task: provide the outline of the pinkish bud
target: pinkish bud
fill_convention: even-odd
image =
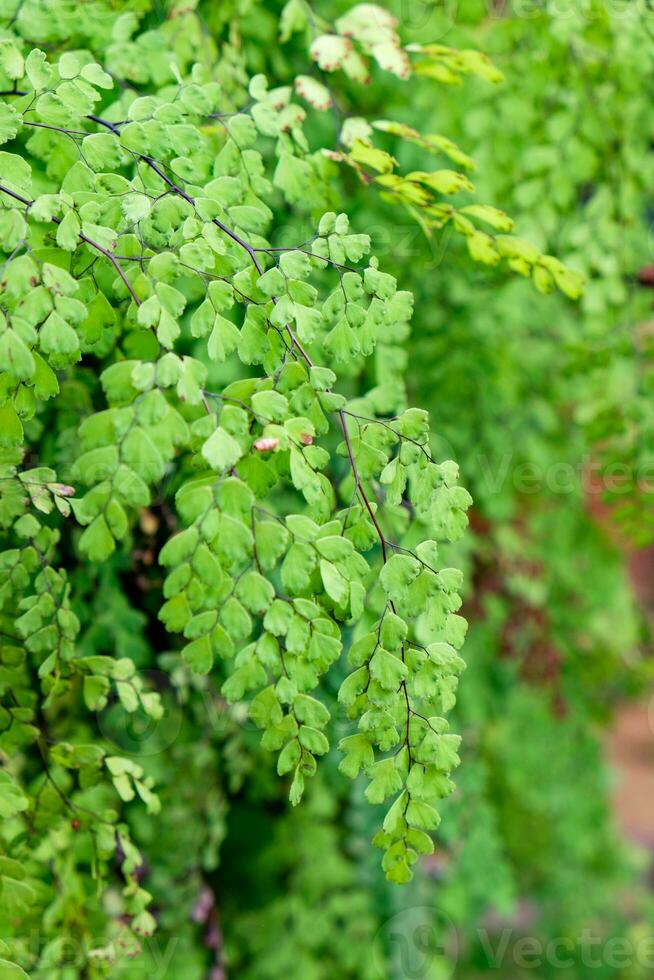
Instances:
[[[68,497],[74,496],[76,492],[75,488],[71,486],[59,483],[53,483],[49,485],[49,487],[52,493],[59,496]]]
[[[254,445],[255,450],[262,452],[268,452],[274,450],[279,446],[280,440],[275,437],[262,437],[255,440]]]

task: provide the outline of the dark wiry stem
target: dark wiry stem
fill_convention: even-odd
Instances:
[[[371,504],[363,488],[358,471],[345,418],[345,414],[342,409],[338,412],[339,416],[355,484],[357,489],[374,525],[380,541],[384,564],[387,560],[387,542],[376,517]]]
[[[80,232],[79,236],[81,240],[98,251],[108,259],[114,267],[117,273],[125,285],[133,300],[136,306],[140,306],[140,301],[134,291],[132,286],[118,261],[112,253],[97,242]],[[34,202],[13,191],[0,183],[0,192],[4,193],[23,204],[28,208],[32,206]],[[61,219],[54,217],[50,220],[56,224],[61,224]]]
[[[148,155],[136,153],[137,158],[147,164],[167,185],[172,191],[180,196],[193,206],[195,206],[195,199],[169,177],[157,163]],[[241,247],[246,250],[260,275],[264,272],[256,256],[254,248],[218,219],[213,217],[212,222]],[[117,135],[121,134],[119,126],[95,114],[89,114],[85,117],[95,123],[103,126]],[[0,95],[24,96],[29,93],[15,90],[0,93]],[[69,132],[62,129],[61,132]],[[87,135],[81,133],[77,135]]]
[[[345,411],[341,409],[338,413],[340,425],[344,436],[356,488],[367,510],[379,538],[384,563],[387,559],[387,543],[368,497],[362,485],[358,471],[345,418]],[[141,160],[156,173],[172,192],[180,196],[195,208],[196,203],[194,198],[178,184],[168,176],[162,167],[148,155],[136,153],[136,157]],[[217,218],[212,218],[213,223],[237,244],[247,252],[259,275],[263,275],[263,268],[256,255],[257,250],[230,228]],[[80,234],[80,238],[97,249],[111,261],[129,290],[136,304],[140,305],[127,279],[116,258],[99,245]],[[299,352],[309,367],[315,366],[313,361],[295,334],[289,323],[285,325],[292,344]],[[108,129],[116,135],[120,134],[119,126],[95,114],[89,114],[86,118]],[[29,206],[30,202],[14,194],[11,195]],[[28,93],[13,91],[5,94],[24,95]],[[10,193],[7,189],[0,186],[0,190]],[[277,298],[272,296],[272,301],[276,304]]]

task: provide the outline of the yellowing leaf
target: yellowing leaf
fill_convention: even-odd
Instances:
[[[361,165],[382,174],[390,173],[397,162],[390,154],[380,149],[374,147],[357,138],[353,141],[351,150],[349,154],[352,160]]]
[[[332,97],[326,86],[309,76],[303,75],[298,75],[295,80],[295,88],[299,96],[311,104],[314,108],[325,111],[331,107],[332,103]]]
[[[350,39],[333,34],[322,34],[312,42],[310,49],[311,56],[323,71],[333,72],[342,66],[344,60],[351,49],[352,45]]]

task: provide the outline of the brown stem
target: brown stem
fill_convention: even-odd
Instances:
[[[375,515],[370,502],[363,488],[358,471],[345,418],[345,414],[342,409],[338,412],[350,463],[356,487],[367,510],[378,535],[380,541],[382,552],[383,562],[387,562],[387,542]]]

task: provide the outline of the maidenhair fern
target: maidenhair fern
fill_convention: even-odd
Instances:
[[[483,262],[507,255],[518,271],[553,277],[570,293],[578,286],[558,262],[508,237],[495,239],[473,226],[473,218],[508,232],[508,218],[479,204],[457,210],[441,198],[468,186],[467,177],[445,170],[396,175],[393,157],[372,144],[372,127],[351,120],[343,151],[312,149],[302,128],[306,113],[289,87],[271,88],[260,74],[244,88],[242,66],[226,57],[220,72],[202,65],[201,41],[179,39],[168,27],[139,33],[133,13],[109,18],[106,8],[73,10],[67,0],[2,0],[5,31],[0,41],[0,246],[3,252],[0,306],[0,515],[3,531],[0,643],[0,813],[3,817],[2,895],[19,916],[39,915],[52,898],[53,878],[109,881],[116,861],[124,878],[121,912],[136,933],[150,933],[155,926],[123,808],[138,799],[156,821],[159,807],[155,784],[136,761],[121,755],[95,731],[98,715],[116,698],[125,712],[161,718],[161,698],[130,658],[87,653],[77,643],[81,623],[71,607],[89,569],[120,553],[129,561],[144,513],[161,512],[167,532],[156,559],[163,570],[157,613],[174,651],[161,658],[176,685],[205,683],[230,702],[245,702],[296,804],[330,744],[330,719],[322,684],[346,648],[349,671],[338,695],[351,729],[337,744],[345,776],[365,775],[369,803],[385,805],[376,839],[388,879],[406,883],[419,854],[431,852],[439,800],[451,793],[459,740],[444,719],[454,702],[466,625],[459,613],[461,575],[438,549],[463,535],[469,501],[454,463],[432,458],[428,414],[407,404],[402,378],[412,299],[370,253],[375,243],[338,208],[328,208],[333,160],[348,163],[362,178],[436,228],[451,220]],[[311,54],[326,71],[353,63],[352,42],[330,33],[314,41]],[[373,126],[465,162],[454,144],[379,120]],[[308,232],[292,246],[270,244],[295,204]],[[360,44],[392,72],[410,56],[393,41],[382,50],[366,35]],[[308,77],[296,85],[299,95],[320,103],[322,83]],[[340,24],[357,38],[362,13]],[[365,379],[365,394],[352,388],[357,375]]]

